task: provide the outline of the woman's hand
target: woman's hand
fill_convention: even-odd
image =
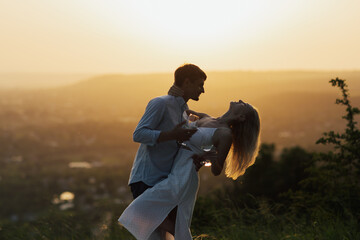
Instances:
[[[215,151],[210,151],[200,155],[196,154],[195,154],[192,156],[194,165],[195,165],[196,169],[196,171],[199,171],[202,166],[204,166],[204,164],[207,160],[211,162],[212,165],[217,159],[217,152]]]
[[[192,156],[193,162],[195,166],[196,171],[198,172],[203,165],[201,163],[206,160],[205,159],[202,155],[200,155],[195,154]]]
[[[199,119],[201,119],[205,117],[210,117],[210,116],[204,113],[200,113],[189,109],[187,110],[186,111],[187,115],[189,116],[191,114],[195,115],[199,117]]]

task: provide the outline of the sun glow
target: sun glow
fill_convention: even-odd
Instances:
[[[239,1],[235,0],[213,1],[200,0],[194,1],[181,1],[156,0],[152,1],[140,0],[123,3],[114,1],[107,7],[122,9],[123,14],[127,15],[127,27],[133,34],[164,46],[175,47],[180,50],[189,49],[209,49],[209,47],[225,45],[235,41],[239,44],[239,41],[249,41],[263,31],[266,31],[267,19],[270,13],[275,13],[268,9],[280,6],[273,3],[268,3],[265,1]],[[117,21],[113,21],[113,26],[119,24],[124,25],[124,23]],[[106,10],[107,13],[113,10]]]
[[[140,17],[143,22],[148,26],[148,31],[152,32],[160,38],[165,36],[171,39],[178,39],[178,41],[200,41],[211,38],[216,38],[216,36],[221,36],[225,34],[229,34],[230,30],[234,27],[233,23],[238,23],[241,16],[239,13],[240,4],[234,1],[230,4],[217,4],[206,1],[185,1],[175,4],[171,1],[145,1],[140,3],[139,1],[133,1],[132,8],[137,12],[136,16]]]
[[[222,2],[216,1],[185,1],[175,4],[171,1],[147,1],[140,6],[132,6],[139,10],[139,13],[148,27],[148,31],[159,39],[163,39],[177,45],[185,44],[189,46],[193,45],[200,46],[213,44],[230,37],[235,34],[234,30],[240,28],[242,20],[246,17],[242,11],[242,6],[241,1],[226,1]],[[137,5],[140,2],[135,1]]]
[[[224,0],[220,1],[210,0],[101,0],[52,1],[44,0],[10,1],[0,1],[0,29],[2,34],[0,48],[0,72],[76,72],[80,73],[95,72],[118,72],[129,73],[173,71],[174,67],[189,61],[208,69],[221,70],[246,69],[257,70],[288,69],[359,69],[359,53],[360,31],[356,24],[360,19],[358,12],[360,1],[350,0],[346,1],[260,0]]]

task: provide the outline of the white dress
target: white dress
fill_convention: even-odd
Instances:
[[[186,144],[191,150],[180,148],[173,165],[171,172],[168,177],[147,190],[133,201],[124,211],[118,221],[131,233],[139,240],[159,239],[155,230],[163,221],[174,207],[178,206],[176,219],[175,232],[175,240],[192,240],[190,229],[191,220],[194,207],[199,184],[199,178],[193,163],[192,154],[199,154],[203,152],[203,147],[212,145],[212,136],[217,128],[204,128],[200,127],[197,131]]]

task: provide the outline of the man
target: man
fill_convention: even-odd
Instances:
[[[177,142],[187,141],[197,130],[182,128],[183,123],[183,119],[182,115],[185,110],[188,109],[187,102],[190,99],[198,101],[201,93],[204,93],[204,82],[208,76],[198,67],[192,64],[185,64],[177,69],[174,74],[175,81],[173,86],[170,89],[168,95],[157,97],[151,100],[148,104],[144,113],[133,134],[133,141],[141,143],[136,155],[130,176],[129,183],[134,199],[146,190],[168,176],[171,170],[172,164],[179,147]]]
[[[179,148],[178,142],[187,141],[196,131],[196,129],[185,129],[181,126],[184,124],[182,114],[188,108],[187,103],[189,99],[198,101],[201,93],[204,93],[204,82],[208,76],[197,66],[192,64],[186,64],[181,66],[175,71],[174,76],[175,80],[167,95],[154,98],[148,104],[144,113],[133,134],[133,140],[140,143],[133,165],[130,176],[129,183],[134,199],[140,195],[146,190],[167,177],[171,170],[174,160]],[[174,218],[174,210],[170,215]]]

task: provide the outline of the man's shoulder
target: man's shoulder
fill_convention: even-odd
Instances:
[[[150,100],[151,103],[156,104],[167,104],[165,103],[170,102],[174,100],[175,98],[174,96],[166,95],[162,96],[159,96],[154,98]]]
[[[164,96],[159,96],[152,99],[152,100],[156,99],[163,100],[163,101],[175,99],[175,97],[170,95],[162,95]]]

